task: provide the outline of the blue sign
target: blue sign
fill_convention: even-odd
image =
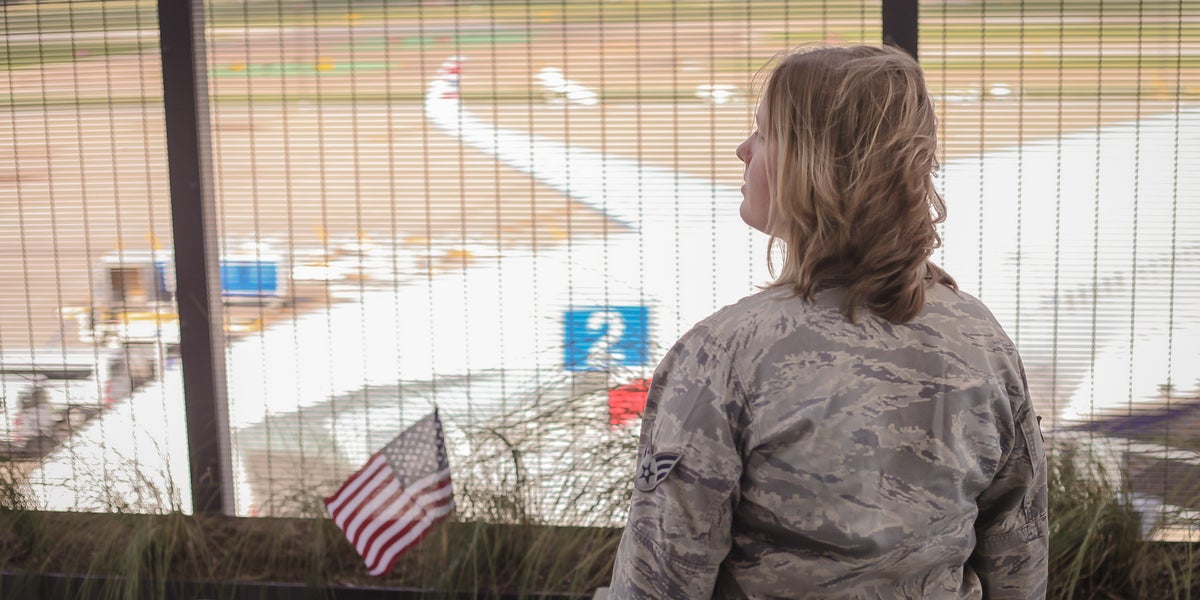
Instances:
[[[639,366],[647,364],[649,357],[649,309],[644,306],[599,306],[577,308],[565,311],[563,317],[563,328],[564,368],[568,371],[600,371],[619,366]]]
[[[277,264],[272,261],[220,261],[220,270],[223,296],[273,296],[279,292],[277,278]]]

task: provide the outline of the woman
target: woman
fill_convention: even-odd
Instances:
[[[657,368],[645,409],[630,517],[616,557],[611,596],[670,598],[1024,598],[1045,596],[1047,539],[1045,451],[1017,350],[984,304],[964,293],[928,258],[940,242],[934,226],[945,218],[944,204],[931,182],[936,165],[936,120],[920,66],[898,49],[860,46],[824,48],[788,55],[771,71],[756,115],[757,129],[736,151],[746,166],[741,216],[783,248],[778,278],[763,291],[714,313],[681,338]]]

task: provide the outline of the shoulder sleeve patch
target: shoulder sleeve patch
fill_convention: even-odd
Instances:
[[[638,471],[635,477],[635,488],[640,491],[647,492],[654,490],[659,483],[667,477],[670,472],[682,457],[682,453],[677,451],[664,451],[656,453],[645,453],[639,462]]]

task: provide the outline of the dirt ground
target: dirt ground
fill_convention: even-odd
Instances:
[[[453,268],[468,247],[542,247],[618,229],[622,226],[427,126],[419,97],[440,63],[449,56],[466,56],[462,87],[464,102],[476,114],[511,127],[737,185],[742,167],[732,154],[752,119],[755,72],[779,47],[782,29],[823,31],[835,40],[852,40],[865,29],[859,20],[820,25],[798,19],[795,23],[741,22],[580,24],[492,30],[481,39],[479,23],[375,24],[270,31],[218,30],[209,33],[209,60],[214,187],[224,250],[255,239],[289,251],[320,253],[360,239],[428,255],[431,268]],[[10,71],[0,90],[15,100],[0,116],[0,264],[0,350],[81,344],[60,310],[89,304],[97,259],[116,249],[170,248],[171,232],[158,55],[103,56]],[[1053,97],[1031,94],[989,96],[992,86],[1044,91],[1059,85],[1044,72],[929,70],[929,82],[939,101],[947,160],[1175,109],[1175,94]],[[546,102],[530,76],[543,67],[560,67],[566,76],[599,90],[606,100],[591,107]],[[1130,85],[1130,72],[1077,72],[1065,75],[1069,89]],[[714,104],[693,95],[705,83],[731,85],[739,94],[728,103]],[[1162,73],[1131,79],[1137,87],[1163,85]]]

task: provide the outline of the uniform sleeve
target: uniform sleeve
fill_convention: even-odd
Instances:
[[[738,424],[744,418],[743,394],[729,354],[703,330],[693,330],[676,344],[656,370],[646,403],[630,515],[616,557],[611,588],[612,598],[680,598],[697,599],[710,597],[720,565],[730,548],[732,513],[738,497],[742,463],[738,448]]]
[[[1022,372],[1024,402],[1020,404],[1015,417],[1013,444],[1010,454],[993,479],[992,483],[978,498],[979,515],[976,525],[976,547],[971,558],[971,564],[982,585],[985,599],[1009,599],[1044,598],[1047,590],[1048,560],[1047,468],[1042,436],[1036,413],[1029,404],[1027,389]]]

